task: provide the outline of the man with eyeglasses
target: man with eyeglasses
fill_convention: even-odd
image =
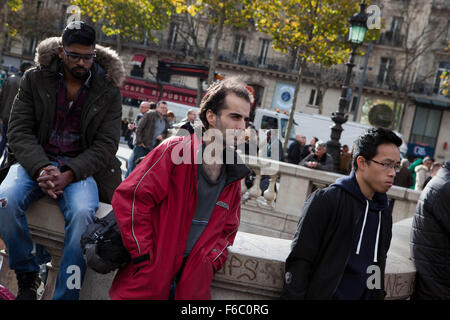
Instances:
[[[291,249],[285,265],[285,282],[282,299],[305,299],[366,300],[383,299],[386,294],[384,290],[384,274],[387,254],[390,244],[392,232],[392,208],[388,203],[386,192],[391,188],[394,178],[400,167],[400,155],[399,148],[403,141],[389,129],[371,129],[358,138],[354,145],[352,162],[354,168],[349,176],[338,179],[334,184],[313,193],[305,202]]]
[[[38,67],[28,70],[23,77],[18,95],[13,103],[8,130],[9,152],[7,174],[0,186],[0,233],[6,244],[9,256],[10,268],[16,272],[18,283],[18,300],[35,300],[40,280],[38,276],[39,266],[33,253],[33,242],[30,236],[25,214],[30,203],[47,194],[58,202],[65,219],[65,236],[62,257],[54,292],[53,299],[79,299],[79,287],[67,285],[74,269],[79,271],[82,283],[86,268],[80,244],[81,235],[92,220],[100,202],[110,202],[114,191],[121,181],[120,161],[115,157],[120,137],[121,117],[122,109],[120,87],[125,75],[123,63],[115,51],[95,44],[95,29],[80,21],[69,24],[64,30],[62,36],[43,40],[37,48],[36,61]]]

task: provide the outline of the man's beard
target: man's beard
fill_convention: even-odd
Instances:
[[[71,75],[75,78],[80,79],[84,79],[88,73],[88,70],[82,67],[78,67],[78,66],[71,69],[70,70]]]

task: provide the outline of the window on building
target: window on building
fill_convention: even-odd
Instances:
[[[440,95],[441,93],[441,87],[444,80],[441,77],[443,73],[447,72],[447,74],[450,73],[450,62],[442,62],[440,63],[439,64],[436,72],[435,81],[434,79],[433,93],[436,94]]]
[[[267,63],[267,57],[270,44],[270,40],[265,39],[261,39],[261,45],[258,62],[261,65],[266,65]]]
[[[319,106],[321,102],[322,96],[321,92],[316,89],[311,89],[309,100],[308,104],[311,106]]]
[[[175,46],[177,42],[178,35],[179,29],[179,24],[177,23],[171,23],[170,25],[168,39],[168,47],[172,50]]]
[[[44,6],[44,1],[37,1],[36,8],[36,12],[39,13],[42,7],[43,8]]]
[[[442,110],[426,108],[427,107],[417,106],[412,128],[411,133],[410,143],[416,143],[426,145],[434,148],[437,141],[437,137],[439,132],[442,115]]]
[[[445,45],[447,42],[448,41],[450,41],[450,20],[448,20],[447,25],[447,29],[445,35],[444,33],[444,37],[445,37],[443,42],[444,42]]]
[[[235,61],[239,61],[242,59],[245,47],[246,38],[245,36],[237,35],[235,38],[233,49],[233,58]]]
[[[392,39],[391,39],[394,43],[395,44],[401,44],[401,31],[403,22],[403,18],[401,17],[393,17],[391,25]]]
[[[380,67],[377,79],[377,83],[380,84],[387,84],[388,80],[392,73],[393,67],[393,62],[394,62],[392,58],[382,57],[381,60]]]
[[[36,47],[37,47],[38,42],[36,38],[34,37],[32,38],[26,38],[25,44],[23,47],[23,55],[34,56]]]

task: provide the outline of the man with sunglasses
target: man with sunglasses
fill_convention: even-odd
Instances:
[[[366,300],[381,299],[385,298],[384,283],[384,274],[387,254],[390,244],[392,232],[392,208],[388,203],[386,192],[391,188],[394,178],[400,167],[400,153],[398,148],[403,141],[389,129],[370,129],[355,142],[353,156],[353,170],[350,176],[338,179],[334,184],[313,193],[305,202],[285,267],[285,282],[282,299],[307,299]]]
[[[54,292],[53,299],[79,299],[79,288],[70,284],[70,278],[77,269],[82,283],[86,268],[80,244],[81,235],[92,220],[100,202],[110,202],[114,191],[121,181],[120,161],[115,157],[119,143],[121,122],[121,98],[120,87],[125,75],[123,64],[116,52],[95,44],[95,29],[79,21],[68,24],[61,37],[50,38],[41,42],[37,48],[36,59],[37,67],[27,71],[21,83],[19,92],[13,104],[8,129],[9,151],[7,174],[0,186],[0,197],[2,204],[0,211],[0,233],[6,244],[11,269],[15,270],[18,281],[18,299],[36,300],[36,290],[40,282],[38,275],[39,266],[33,253],[33,242],[30,236],[25,214],[30,203],[47,194],[58,202],[65,219],[65,235],[62,258]]]

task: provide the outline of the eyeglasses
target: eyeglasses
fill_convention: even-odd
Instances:
[[[373,160],[368,160],[376,163],[382,166],[386,170],[394,169],[396,173],[399,173],[401,168],[400,164],[398,164],[398,163],[394,165],[390,163],[385,163],[379,162],[375,160],[371,159]]]
[[[76,63],[80,61],[80,59],[83,59],[84,62],[89,62],[93,60],[96,56],[96,54],[95,53],[82,55],[83,54],[69,53],[67,52],[63,46],[62,48],[64,53],[68,58],[70,62]]]

